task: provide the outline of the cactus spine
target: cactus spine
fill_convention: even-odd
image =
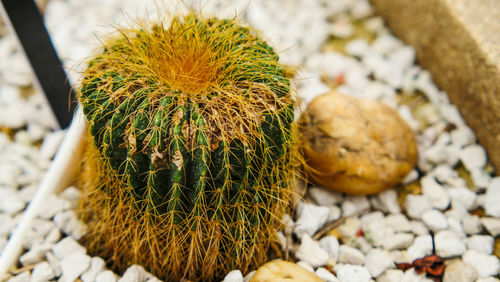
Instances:
[[[90,231],[85,240],[91,249],[110,258],[111,263],[120,270],[132,263],[139,263],[160,277],[166,279],[211,280],[236,267],[244,271],[265,261],[276,241],[275,233],[289,204],[296,169],[297,151],[294,123],[294,104],[285,70],[278,62],[278,55],[254,31],[231,20],[220,20],[191,13],[181,17],[175,17],[166,25],[156,24],[140,29],[121,30],[120,35],[105,42],[102,52],[89,61],[81,83],[79,99],[89,124],[89,140],[81,181],[84,193],[80,206],[81,217],[89,224]]]

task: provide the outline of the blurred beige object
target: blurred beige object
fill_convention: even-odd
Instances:
[[[375,7],[377,12],[382,15],[395,34],[409,44],[415,47],[419,63],[431,72],[437,85],[448,93],[451,101],[458,106],[465,120],[475,131],[479,141],[487,150],[490,161],[496,166],[496,174],[500,175],[500,98],[500,2],[496,0],[371,0]]]
[[[307,163],[312,169],[311,175],[313,182],[336,191],[352,194],[372,194],[394,186],[402,180],[414,167],[417,159],[417,148],[413,132],[401,118],[396,111],[382,103],[353,97],[332,92],[317,97],[309,104],[301,119],[302,142]]]
[[[250,282],[300,282],[304,281],[313,282],[322,282],[323,280],[313,273],[297,265],[297,264],[281,260],[275,260],[265,264],[258,269],[255,274],[251,277]]]

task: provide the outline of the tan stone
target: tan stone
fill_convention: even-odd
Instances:
[[[449,94],[450,100],[458,106],[467,123],[474,129],[481,144],[487,148],[489,158],[495,167],[500,168],[500,9],[499,0],[371,0],[379,14],[383,16],[396,35],[411,45],[415,47],[420,64],[431,72],[438,86]],[[496,169],[496,174],[499,175],[500,170]]]
[[[311,167],[312,180],[319,185],[338,191],[353,194],[372,194],[393,186],[402,180],[415,165],[417,158],[417,148],[413,132],[393,109],[380,102],[357,98],[332,92],[315,98],[308,106],[301,118],[302,143],[304,147],[304,154],[307,162]]]
[[[252,282],[300,282],[304,281],[313,282],[322,282],[323,280],[311,272],[294,263],[289,262],[281,260],[275,260],[265,264],[259,268],[249,281]]]

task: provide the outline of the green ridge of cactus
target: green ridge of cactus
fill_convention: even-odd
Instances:
[[[139,263],[163,279],[213,279],[234,268],[244,271],[266,261],[276,240],[276,229],[280,227],[282,217],[290,203],[291,189],[296,171],[297,151],[294,122],[294,103],[285,69],[278,61],[278,55],[255,31],[232,20],[222,20],[191,14],[175,17],[167,24],[155,24],[139,29],[127,29],[105,42],[101,52],[89,60],[79,90],[79,100],[89,124],[89,141],[82,183],[84,194],[81,205],[81,215],[91,228],[86,240],[93,251],[111,256],[118,270],[132,263]]]

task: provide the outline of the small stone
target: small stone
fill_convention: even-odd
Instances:
[[[464,231],[460,220],[454,217],[450,216],[447,217],[448,225],[448,230],[449,230],[455,233],[455,236],[456,234],[458,238],[462,239],[466,237],[466,235]]]
[[[19,198],[15,192],[9,189],[4,189],[0,188],[0,212],[5,213],[11,215],[17,214],[18,213],[25,208],[25,203],[20,199]],[[0,168],[1,170],[1,165]],[[1,171],[0,174],[2,173]]]
[[[55,275],[49,263],[45,261],[36,265],[33,270],[31,276],[31,281],[33,282],[37,282],[48,281],[55,278]]]
[[[365,39],[353,39],[355,40],[351,40],[345,47],[345,50],[349,55],[358,57],[362,57],[366,55],[369,51],[370,47]]]
[[[398,269],[390,269],[386,271],[382,274],[382,275],[378,277],[376,281],[379,282],[400,282],[403,276],[403,271],[402,271]]]
[[[344,264],[338,264],[334,266],[334,269],[336,273],[337,279],[341,282],[369,282],[371,278],[371,276],[369,272],[365,267],[356,265]]]
[[[374,207],[388,213],[394,213],[396,214],[401,212],[401,209],[397,201],[398,197],[396,192],[394,189],[390,189],[381,192],[375,195],[376,196],[372,198],[372,203]]]
[[[30,271],[28,270],[26,270],[7,280],[7,282],[26,282],[31,280],[30,276],[31,278]]]
[[[64,259],[65,257],[75,253],[81,253],[85,254],[86,253],[86,249],[77,242],[71,237],[65,237],[65,238],[56,244],[52,249],[53,254],[60,260]]]
[[[466,209],[469,210],[473,208],[475,203],[476,197],[476,193],[472,192],[472,191],[465,187],[458,187],[454,188],[449,188],[447,193],[451,196],[452,206],[461,205]]]
[[[484,235],[475,235],[466,239],[467,248],[470,250],[473,250],[480,253],[488,255],[493,255],[494,238],[490,236]]]
[[[65,135],[65,131],[58,130],[47,134],[44,138],[39,151],[39,155],[41,158],[49,160],[50,159],[54,156],[62,140]]]
[[[412,259],[413,260],[419,258],[421,258],[432,253],[432,239],[430,235],[421,235],[416,237],[413,243],[408,249],[408,254]]]
[[[319,205],[324,206],[328,206],[335,205],[342,202],[343,198],[344,198],[342,194],[338,192],[327,190],[326,188],[315,186],[308,188],[309,193],[313,200],[315,200]]]
[[[328,253],[320,247],[319,242],[315,241],[308,235],[304,234],[300,245],[296,253],[297,258],[304,261],[308,263],[313,267],[317,267],[325,265],[329,257]]]
[[[390,253],[384,250],[380,249],[372,249],[367,253],[365,261],[365,266],[370,273],[372,277],[378,277],[388,269],[394,267],[394,262]]]
[[[319,241],[321,248],[327,252],[330,258],[334,259],[338,259],[339,255],[339,242],[337,238],[333,236],[329,235],[324,237]]]
[[[297,265],[297,264],[281,260],[275,260],[265,264],[257,269],[256,273],[254,274],[250,280],[250,282],[282,281],[298,282],[301,281],[319,282],[324,281],[312,272],[305,269]]]
[[[402,214],[389,214],[384,220],[386,226],[390,226],[396,232],[410,232],[412,229],[411,225],[408,219]]]
[[[407,213],[411,218],[420,219],[423,213],[428,210],[432,208],[432,205],[430,200],[427,196],[410,194],[406,198],[406,211]]]
[[[477,169],[473,169],[470,173],[475,189],[482,190],[488,187],[491,181],[491,177],[489,173],[482,169],[478,168]]]
[[[447,219],[444,215],[443,213],[438,210],[434,209],[430,209],[425,212],[422,216],[422,221],[426,224],[429,229],[435,232],[448,228],[448,223]]]
[[[447,258],[459,256],[463,254],[466,250],[465,244],[458,238],[454,232],[448,230],[444,230],[438,232],[435,236],[435,240],[436,254],[446,259]]]
[[[81,191],[77,188],[73,186],[70,186],[60,193],[60,197],[61,197],[71,203],[72,208],[76,208],[77,205],[81,195]]]
[[[482,223],[486,229],[492,236],[496,236],[500,235],[500,219],[496,218],[486,217],[484,217],[480,219]]]
[[[361,226],[361,220],[355,217],[348,217],[343,224],[338,227],[338,229],[342,238],[344,238],[348,239],[356,236],[356,233],[360,230]]]
[[[471,215],[467,214],[462,220],[462,224],[464,232],[470,235],[476,234],[480,233],[483,229],[483,225],[481,219],[476,215]]]
[[[450,132],[452,143],[453,143],[461,147],[468,145],[474,144],[476,142],[476,138],[473,131],[468,127],[466,126],[461,126],[451,131],[451,134]]]
[[[405,249],[409,247],[413,242],[414,238],[414,235],[409,233],[395,233],[397,234],[390,235],[385,238],[382,245],[384,249],[390,250]]]
[[[110,270],[107,270],[103,271],[96,275],[95,282],[116,282],[118,278],[117,275]]]
[[[60,281],[65,282],[72,282],[78,278],[82,273],[86,271],[90,264],[91,258],[83,252],[77,252],[72,254],[65,257],[61,260],[60,264],[62,276],[61,275]]]
[[[318,277],[322,279],[326,282],[336,282],[340,281],[335,277],[336,276],[326,269],[322,267],[319,267],[316,271],[315,273]]]
[[[45,239],[44,243],[49,244],[54,244],[59,241],[62,235],[61,234],[60,230],[56,227],[55,227],[50,231],[49,232],[45,238]]]
[[[483,168],[486,164],[487,160],[486,153],[483,147],[475,144],[473,145],[469,145],[465,147],[460,151],[459,156],[460,159],[463,164],[466,168],[466,169],[470,171],[477,168]]]
[[[370,205],[368,199],[364,196],[356,196],[348,195],[344,200],[342,204],[342,214],[346,217],[352,216],[362,211],[370,208]]]
[[[304,261],[300,261],[296,263],[298,265],[309,271],[314,273],[315,272],[313,267],[306,262]]]
[[[244,282],[244,279],[242,274],[240,270],[232,270],[226,275],[223,281],[224,282]],[[143,281],[141,280],[129,280],[130,282],[137,281]],[[120,280],[121,282],[121,279]]]
[[[90,266],[88,270],[82,274],[81,279],[84,282],[91,282],[95,280],[97,275],[101,272],[105,270],[105,262],[102,258],[98,257],[92,257],[91,259]]]
[[[339,20],[337,21],[331,25],[329,30],[330,34],[336,37],[341,38],[347,38],[351,36],[353,34],[354,30],[353,26],[347,21],[343,20]]]
[[[487,215],[499,218],[500,216],[500,177],[496,177],[491,180],[491,181],[490,185],[488,187],[486,192],[486,196],[484,205],[485,211]]]
[[[301,202],[297,208],[298,218],[296,222],[296,226],[295,230],[294,230],[298,237],[301,237],[305,234],[312,236],[325,224],[328,218],[330,211],[328,207],[314,205]]]
[[[365,255],[359,250],[350,246],[346,245],[341,245],[339,248],[339,260],[338,258],[339,263],[351,264],[356,265],[361,265],[364,263],[365,259]]]
[[[126,282],[145,281],[153,276],[151,275],[153,274],[148,273],[142,266],[133,264],[135,265],[129,266],[123,275],[118,281],[119,282]],[[240,271],[241,279],[243,279],[243,277],[241,273]]]
[[[328,217],[327,222],[331,222],[335,221],[339,219],[341,215],[341,211],[339,207],[337,206],[329,206],[328,209],[329,209],[329,213]]]
[[[54,221],[57,226],[65,233],[69,235],[78,240],[87,232],[87,228],[85,224],[77,218],[73,210],[68,210],[61,212],[57,213],[54,217]]]
[[[40,218],[47,219],[51,219],[55,214],[59,212],[70,208],[71,207],[70,203],[63,199],[55,195],[49,195],[46,200],[46,204],[41,207],[43,208],[39,209],[38,215]]]
[[[24,266],[29,265],[36,264],[42,261],[45,256],[45,255],[52,247],[52,245],[47,244],[39,245],[41,244],[36,244],[32,246],[32,247],[29,251],[23,254],[19,259],[19,260]]]
[[[473,282],[478,278],[478,274],[476,270],[471,266],[459,260],[457,260],[447,265],[445,271],[444,270],[443,282]]]
[[[424,273],[420,274],[416,273],[414,269],[413,267],[412,269],[405,271],[400,281],[398,282],[434,282],[434,280],[428,279]]]
[[[491,255],[487,255],[477,252],[473,250],[470,250],[465,252],[463,256],[463,260],[465,263],[470,265],[476,269],[480,278],[484,278],[497,275],[500,268],[499,259],[495,256]]]
[[[476,282],[499,282],[500,280],[496,278],[492,277],[489,277],[485,278],[480,278],[475,281]]]
[[[46,254],[46,258],[50,265],[53,271],[56,276],[61,276],[61,272],[60,263],[59,261],[52,252],[47,252]]]
[[[450,202],[450,198],[448,194],[444,188],[436,181],[434,177],[426,176],[421,179],[421,183],[423,195],[427,196],[431,202],[434,207],[440,210],[444,210],[449,206]]]

